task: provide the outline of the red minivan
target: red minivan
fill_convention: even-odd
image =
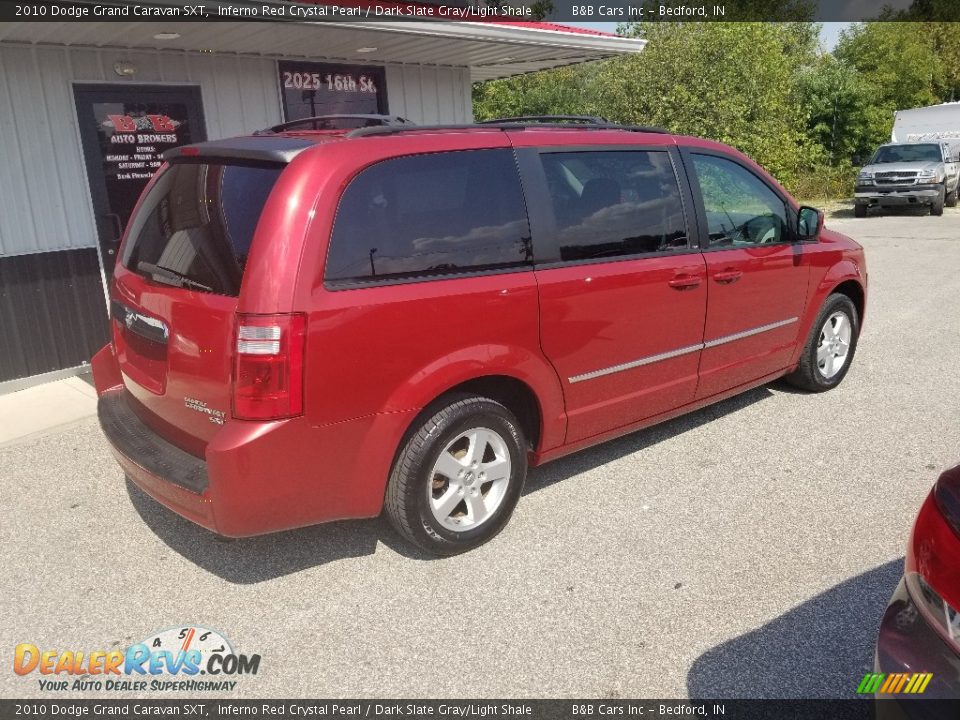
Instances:
[[[799,204],[747,156],[719,143],[642,128],[599,123],[553,124],[527,119],[472,126],[383,125],[340,132],[283,131],[176,148],[144,191],[125,233],[111,287],[112,341],[93,358],[102,427],[126,475],[161,504],[218,534],[246,536],[341,519],[387,515],[402,536],[434,554],[449,555],[475,547],[502,530],[516,505],[529,467],[696,409],[782,376],[812,392],[839,385],[853,360],[865,305],[867,275],[862,248],[850,238],[823,228],[823,213]]]

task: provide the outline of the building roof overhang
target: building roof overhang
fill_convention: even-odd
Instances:
[[[200,22],[131,21],[125,22],[112,21],[20,23],[0,23],[0,42],[8,43],[231,54],[323,60],[354,63],[395,63],[469,68],[471,81],[501,78],[551,68],[639,52],[645,41],[547,23],[508,22],[363,20],[350,22],[293,20],[265,22],[234,21]],[[231,2],[232,7],[257,3]],[[291,7],[302,3],[284,3]]]

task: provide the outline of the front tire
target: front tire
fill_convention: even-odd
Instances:
[[[866,218],[867,214],[868,205],[865,203],[855,203],[854,208],[854,214],[856,218]]]
[[[958,189],[954,189],[954,190],[946,194],[945,203],[947,207],[956,207],[958,202]]]
[[[401,536],[431,554],[449,556],[468,551],[488,541],[501,531],[511,516],[520,496],[527,472],[527,443],[519,422],[505,406],[488,398],[463,395],[450,397],[448,403],[425,419],[408,438],[395,460],[386,491],[385,511],[391,523]]]
[[[933,216],[942,216],[944,211],[945,197],[946,196],[945,187],[941,186],[939,195],[933,201],[930,206],[930,214]]]
[[[857,310],[850,298],[840,293],[834,293],[827,298],[813,325],[803,350],[797,370],[785,378],[789,383],[811,392],[822,392],[832,389],[841,383],[849,369],[856,350],[859,333],[859,318]]]

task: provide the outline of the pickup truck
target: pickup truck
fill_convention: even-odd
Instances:
[[[859,171],[855,191],[855,217],[865,217],[870,206],[883,208],[908,205],[928,205],[931,215],[942,215],[944,206],[956,206],[958,198],[958,178],[960,174],[960,159],[957,146],[946,142],[913,142],[887,144],[878,148],[868,163]]]

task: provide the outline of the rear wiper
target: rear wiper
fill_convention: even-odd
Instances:
[[[188,287],[213,292],[212,288],[196,281],[170,268],[143,261],[139,261],[137,265],[138,270],[146,272],[158,277],[156,281],[181,287]]]

